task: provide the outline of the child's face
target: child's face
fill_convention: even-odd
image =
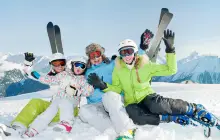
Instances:
[[[56,73],[60,73],[60,72],[64,71],[65,67],[66,66],[56,66],[58,67],[53,66],[53,68]]]
[[[80,75],[85,71],[86,67],[87,66],[83,63],[77,62],[75,63],[73,63],[73,70],[76,75]]]

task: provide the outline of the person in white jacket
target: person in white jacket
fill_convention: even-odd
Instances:
[[[29,64],[31,63],[26,63],[26,65],[24,69],[24,71],[29,77],[37,80],[43,83],[51,85],[59,85],[59,87],[58,92],[54,95],[53,96],[51,105],[46,109],[46,111],[39,115],[32,123],[28,129],[22,136],[23,137],[33,137],[43,131],[48,125],[55,116],[57,113],[59,109],[60,111],[60,122],[52,129],[55,131],[64,131],[69,132],[71,131],[74,120],[73,112],[75,107],[79,104],[80,98],[82,96],[88,96],[93,93],[94,90],[92,86],[88,84],[83,74],[85,74],[84,73],[86,69],[87,59],[84,57],[79,56],[81,57],[76,57],[72,60],[71,61],[71,70],[67,68],[63,71],[54,76],[48,76],[50,75],[42,76],[37,72],[32,70],[32,65]],[[62,60],[56,60],[55,62],[51,61],[51,65],[57,66],[61,66],[65,64],[67,62]],[[26,53],[26,58],[28,58],[28,56]]]

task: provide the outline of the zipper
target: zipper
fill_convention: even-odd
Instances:
[[[133,97],[136,103],[137,103],[137,100],[135,94],[133,82],[132,74],[132,70],[131,68],[130,73],[131,84],[133,95]]]

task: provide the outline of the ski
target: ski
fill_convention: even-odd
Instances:
[[[52,52],[52,54],[57,53],[56,43],[55,40],[55,36],[54,27],[52,22],[49,22],[47,25],[47,31],[50,43]]]
[[[154,38],[151,44],[150,50],[147,53],[148,56],[151,61],[153,59],[154,62],[156,59],[157,54],[159,51],[159,46],[161,45],[159,45],[162,39],[164,31],[167,27],[172,19],[173,15],[173,14],[168,12],[168,9],[165,8],[161,10],[164,11],[160,13],[164,15],[161,15],[162,18],[161,19],[159,22],[160,23],[158,27],[158,29]]]
[[[2,124],[0,124],[0,134],[6,136],[11,136],[11,133],[5,131],[6,128],[3,127],[8,127]]]
[[[57,52],[64,54],[63,49],[61,35],[60,29],[58,25],[56,25],[54,26],[55,34],[55,39],[57,50]]]
[[[156,63],[157,58],[158,54],[159,54],[161,41],[160,41],[159,45],[158,45],[154,55],[156,56],[152,58],[151,61],[152,62]],[[169,10],[167,8],[163,8],[162,7],[159,21],[158,28],[160,24],[163,16],[165,13],[169,13]]]

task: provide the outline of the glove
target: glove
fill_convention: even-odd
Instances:
[[[29,66],[33,65],[33,60],[35,60],[35,58],[33,54],[34,53],[30,53],[26,52],[25,54],[24,52],[25,58],[24,64],[27,66]]]
[[[78,90],[73,86],[69,85],[67,87],[66,85],[65,92],[70,96],[81,96],[81,94],[78,94]]]
[[[167,32],[165,29],[164,34],[164,38],[163,38],[165,46],[166,46],[165,52],[168,53],[175,53],[174,41],[175,33],[168,29],[167,28]]]
[[[111,60],[115,60],[117,57],[117,55],[112,55]]]
[[[106,83],[95,74],[97,73],[91,73],[88,77],[88,82],[89,84],[94,86],[94,88],[98,88],[102,90],[106,89],[107,87]]]
[[[146,29],[145,31],[141,36],[140,48],[145,51],[146,50],[148,49],[150,42],[150,41],[153,37],[154,35],[150,30]]]

